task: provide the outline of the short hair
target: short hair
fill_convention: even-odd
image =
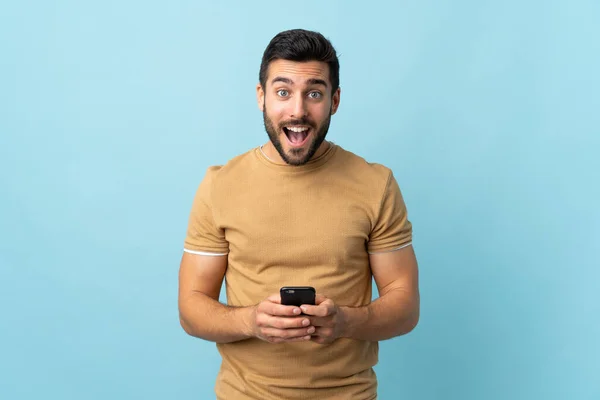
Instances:
[[[336,51],[330,41],[324,37],[321,33],[302,29],[294,29],[278,33],[270,42],[264,51],[259,73],[259,80],[262,87],[266,87],[267,72],[270,62],[280,59],[300,62],[307,61],[319,61],[327,63],[329,67],[329,77],[332,87],[332,94],[339,88],[339,62]]]

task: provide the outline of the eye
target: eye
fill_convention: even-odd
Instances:
[[[311,92],[307,95],[312,99],[317,99],[321,98],[321,93],[316,91],[312,91],[314,92]]]
[[[276,92],[278,96],[282,97],[286,97],[290,94],[289,93],[288,91],[284,89],[281,89]]]

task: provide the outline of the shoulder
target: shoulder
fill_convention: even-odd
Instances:
[[[393,172],[389,167],[380,163],[369,161],[363,157],[343,148],[338,145],[338,153],[336,162],[340,170],[346,174],[358,180],[363,184],[373,188],[382,188],[388,185],[388,183],[393,177]]]
[[[254,153],[257,149],[251,149],[230,159],[226,163],[207,167],[203,181],[211,185],[231,181],[236,181],[244,178],[244,175],[250,173],[255,167],[256,161],[256,157]]]

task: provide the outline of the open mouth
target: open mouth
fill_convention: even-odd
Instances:
[[[290,145],[296,147],[300,147],[304,145],[307,141],[311,131],[311,128],[307,126],[288,126],[282,128],[287,138]]]

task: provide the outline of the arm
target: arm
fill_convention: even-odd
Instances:
[[[419,320],[420,312],[420,298],[418,280],[418,267],[416,257],[412,245],[399,250],[370,255],[370,260],[372,272],[379,291],[379,298],[367,306],[354,308],[348,307],[339,307],[346,327],[340,335],[360,340],[377,341],[384,340],[409,333],[415,328]]]
[[[379,291],[380,297],[369,305],[361,307],[336,306],[332,300],[321,295],[317,296],[316,306],[302,306],[303,311],[311,317],[311,324],[317,328],[313,340],[319,343],[328,343],[340,337],[345,337],[368,341],[379,341],[388,339],[408,333],[418,324],[420,309],[420,298],[418,284],[418,269],[416,259],[412,245],[399,250],[370,255],[371,268]]]
[[[184,253],[181,261],[179,275],[179,294],[178,303],[181,327],[190,335],[210,341],[224,343],[242,340],[251,337],[251,317],[252,311],[251,307],[241,308],[235,308],[226,306],[218,301],[224,276],[227,266],[227,256],[207,256]]]
[[[299,316],[301,310],[297,307],[281,305],[279,295],[274,295],[254,306],[244,307],[232,307],[222,304],[218,301],[221,287],[227,266],[227,256],[206,256],[184,253],[181,262],[179,276],[179,298],[178,302],[181,326],[189,335],[210,341],[221,343],[233,342],[255,337],[267,341],[275,343],[286,341],[297,341],[308,340],[315,329],[309,326],[309,319]]]

